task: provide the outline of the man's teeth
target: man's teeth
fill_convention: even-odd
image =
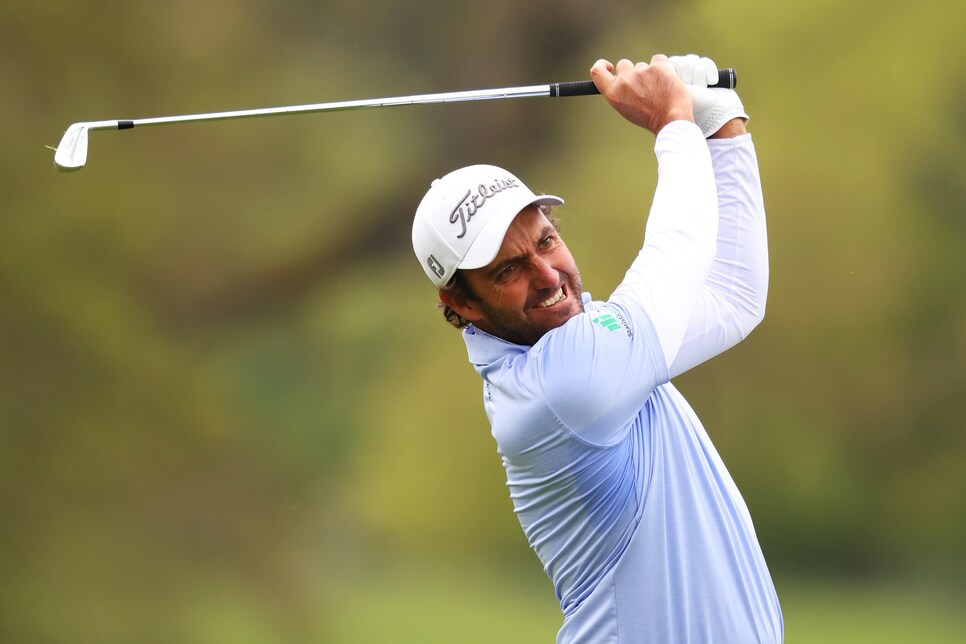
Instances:
[[[545,301],[538,305],[540,308],[544,308],[549,307],[563,300],[565,297],[562,287],[553,297]]]

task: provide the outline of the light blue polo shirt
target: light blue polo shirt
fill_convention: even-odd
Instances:
[[[511,344],[471,327],[463,330],[470,360],[484,381],[484,404],[504,465],[513,506],[529,542],[552,580],[565,618],[556,642],[684,644],[690,642],[737,643],[782,642],[783,628],[780,607],[746,505],[695,413],[671,384],[658,341],[646,313],[630,299],[595,303],[584,293],[585,312],[546,334],[532,347]]]

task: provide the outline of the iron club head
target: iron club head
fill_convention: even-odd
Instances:
[[[88,123],[76,123],[69,126],[62,138],[56,150],[54,160],[59,170],[65,172],[75,171],[83,167],[86,163],[88,151]]]

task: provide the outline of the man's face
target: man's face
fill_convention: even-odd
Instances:
[[[516,217],[506,233],[499,253],[490,264],[482,268],[464,271],[467,282],[476,297],[454,308],[481,330],[516,344],[532,345],[549,330],[559,327],[572,317],[583,311],[580,276],[572,256],[554,226],[537,207],[528,207]]]

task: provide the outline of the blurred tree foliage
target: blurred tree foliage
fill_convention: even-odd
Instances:
[[[955,67],[966,51],[959,34],[966,10],[953,0],[905,6],[821,1],[798,6],[759,2],[662,4],[568,0],[493,3],[309,2],[30,3],[14,0],[0,6],[2,230],[0,237],[0,513],[0,638],[4,641],[176,641],[308,639],[325,630],[326,609],[352,579],[389,561],[425,556],[444,562],[472,558],[541,575],[510,510],[501,470],[460,339],[433,311],[434,296],[409,254],[411,212],[431,179],[468,162],[492,162],[512,168],[535,188],[565,195],[564,229],[594,296],[606,297],[639,245],[654,173],[650,142],[592,98],[409,108],[92,134],[89,166],[71,177],[57,174],[47,149],[73,121],[183,113],[581,79],[595,58],[698,51],[737,68],[763,168],[772,250],[772,286],[767,321],[744,345],[680,379],[751,505],[765,551],[774,569],[955,576],[966,572],[966,354],[966,223],[966,83]]]

